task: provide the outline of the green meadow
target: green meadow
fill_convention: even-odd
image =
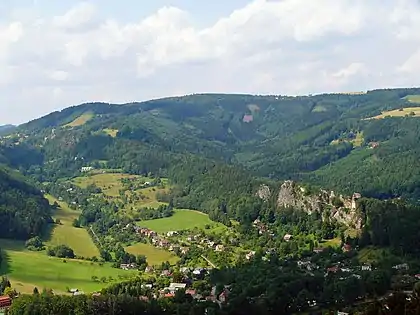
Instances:
[[[211,221],[206,214],[197,211],[191,210],[175,210],[174,215],[170,217],[166,218],[152,220],[138,221],[137,225],[148,228],[159,233],[164,233],[170,231],[175,231],[191,229],[196,228],[205,228],[207,224],[213,229],[223,229],[223,225],[215,222]]]
[[[61,259],[47,256],[45,251],[35,252],[29,251],[24,248],[24,242],[7,240],[0,239],[0,248],[2,248],[3,262],[0,269],[0,274],[8,277],[16,290],[23,293],[32,293],[33,288],[36,287],[40,290],[43,288],[50,288],[59,293],[65,293],[68,288],[77,288],[87,293],[96,291],[121,278],[131,277],[137,273],[136,271],[125,271],[120,269],[112,268],[110,264],[102,264],[81,260]],[[105,276],[106,282],[93,281],[91,276],[95,276],[99,279]]]

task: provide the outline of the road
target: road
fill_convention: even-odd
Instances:
[[[213,267],[213,268],[217,268],[215,264],[211,262],[208,258],[203,255],[200,256],[207,261],[209,265]]]

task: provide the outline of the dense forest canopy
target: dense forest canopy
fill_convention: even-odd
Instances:
[[[5,238],[26,239],[35,235],[39,235],[43,233],[48,223],[52,221],[50,214],[50,207],[48,202],[38,190],[26,182],[12,171],[2,166],[0,169],[0,238]]]

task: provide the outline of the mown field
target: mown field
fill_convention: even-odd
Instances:
[[[86,292],[93,292],[99,290],[112,282],[122,278],[127,278],[137,273],[134,271],[126,271],[119,269],[113,268],[108,264],[101,265],[96,263],[78,260],[65,260],[47,256],[45,251],[37,252],[33,252],[29,251],[24,248],[24,242],[5,240],[0,239],[0,248],[2,248],[4,261],[1,266],[0,271],[0,275],[7,275],[16,290],[23,293],[31,293],[35,286],[40,290],[43,288],[50,288],[54,290],[58,293],[65,293],[68,288],[77,288]],[[92,280],[92,276],[96,276],[99,280],[103,277],[107,278],[106,282],[96,282]]]
[[[85,228],[74,228],[72,224],[75,219],[79,217],[80,213],[69,208],[67,204],[63,202],[60,202],[50,195],[46,195],[47,198],[52,205],[55,201],[59,204],[59,208],[53,213],[54,220],[59,219],[61,224],[54,224],[51,228],[49,238],[45,240],[46,246],[50,246],[64,244],[72,248],[77,256],[88,257],[99,257],[99,251]]]
[[[167,251],[159,249],[153,246],[153,245],[141,243],[138,243],[125,248],[126,251],[132,254],[137,255],[142,255],[146,256],[149,265],[159,265],[163,262],[169,261],[171,264],[175,264],[179,259],[178,257]]]
[[[143,227],[146,227],[159,233],[164,233],[170,231],[176,231],[197,228],[204,228],[208,226],[213,230],[217,231],[218,230],[222,231],[226,228],[222,224],[216,223],[210,220],[207,215],[197,211],[189,210],[176,210],[173,216],[166,218],[151,220],[140,221],[136,224]]]
[[[420,117],[420,107],[407,107],[405,108],[392,110],[383,112],[379,115],[369,118],[367,119],[382,119],[386,117],[403,117],[407,116],[416,117]]]
[[[94,114],[90,113],[84,113],[71,122],[63,126],[66,127],[71,127],[69,128],[81,126],[85,124],[94,117]]]
[[[405,97],[403,98],[405,99],[412,103],[420,103],[420,95],[408,95]]]

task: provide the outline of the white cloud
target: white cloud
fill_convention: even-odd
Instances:
[[[183,93],[204,92],[234,92],[290,94],[360,90],[399,85],[420,85],[418,74],[420,70],[420,6],[416,0],[314,0],[254,0],[202,29],[194,22],[202,18],[172,6],[165,6],[138,22],[127,22],[117,17],[101,18],[101,9],[86,1],[78,1],[69,11],[52,16],[32,14],[29,9],[15,11],[7,20],[0,20],[0,107],[2,122],[20,122],[62,107],[90,100],[122,102]],[[8,104],[14,104],[11,111]]]

